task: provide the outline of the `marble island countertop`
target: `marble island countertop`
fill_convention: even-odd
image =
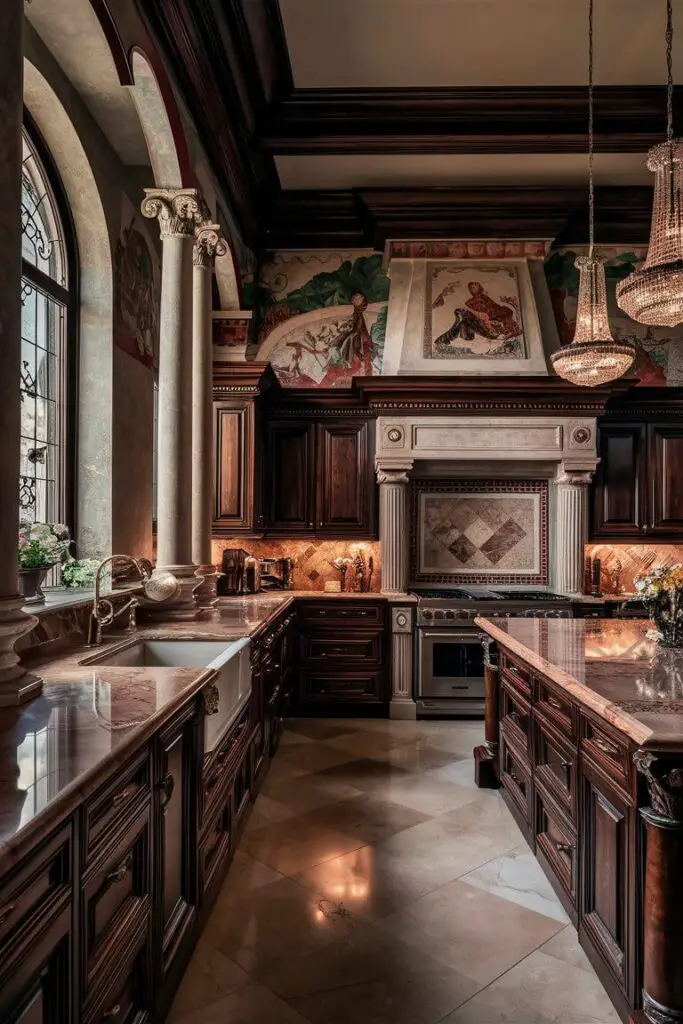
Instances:
[[[501,618],[494,621],[479,616],[474,622],[502,646],[573,695],[576,699],[624,732],[636,743],[644,747],[663,749],[683,746],[683,650],[665,650],[646,635],[652,626],[646,619],[551,619]]]

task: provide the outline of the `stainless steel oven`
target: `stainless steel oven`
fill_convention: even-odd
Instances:
[[[423,714],[456,714],[481,716],[484,710],[485,690],[484,667],[484,650],[481,633],[475,628],[421,628],[417,630],[418,642],[418,687],[417,702],[419,712]]]

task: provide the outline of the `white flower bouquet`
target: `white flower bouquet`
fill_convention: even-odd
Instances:
[[[636,590],[643,600],[655,629],[649,635],[663,647],[683,647],[683,564],[677,563],[673,565],[661,567],[639,577],[635,581]]]
[[[71,541],[68,528],[63,524],[51,524],[35,522],[21,522],[19,526],[18,541],[18,563],[20,569],[48,569],[60,562],[67,556]]]

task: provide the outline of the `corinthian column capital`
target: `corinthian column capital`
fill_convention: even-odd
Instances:
[[[196,221],[201,215],[201,200],[197,189],[173,189],[155,188],[145,190],[145,197],[141,204],[141,211],[145,217],[159,220],[161,238],[194,235]]]
[[[555,483],[578,487],[587,487],[591,482],[594,472],[592,468],[588,469],[585,466],[580,468],[566,467],[562,462],[558,468]]]
[[[228,244],[221,235],[221,227],[217,224],[205,222],[198,225],[195,229],[195,238],[193,252],[193,265],[202,267],[211,266],[216,256],[225,256],[228,251]]]

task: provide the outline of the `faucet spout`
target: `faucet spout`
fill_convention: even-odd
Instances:
[[[138,560],[131,556],[123,554],[109,556],[100,563],[95,574],[95,590],[88,628],[87,646],[99,645],[102,640],[103,628],[111,624],[120,615],[127,611],[129,612],[129,631],[133,631],[135,627],[135,610],[138,605],[137,597],[132,596],[120,607],[115,610],[113,602],[108,598],[101,597],[101,584],[103,572],[107,566],[116,562],[127,563],[135,568],[141,581],[148,579],[151,575],[151,564],[145,559]]]

